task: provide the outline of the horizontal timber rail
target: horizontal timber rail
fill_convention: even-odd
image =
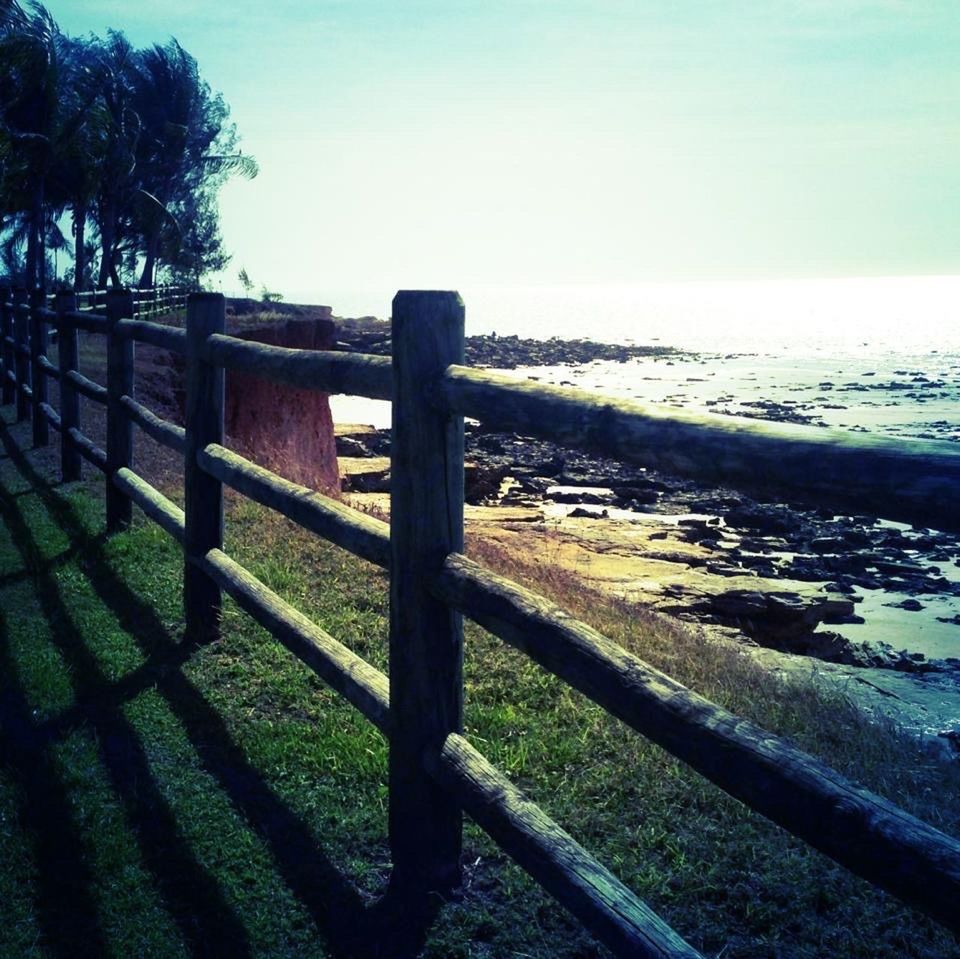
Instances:
[[[427,755],[427,766],[433,776],[456,798],[466,812],[539,883],[565,905],[620,956],[700,957],[676,932],[532,802],[464,738],[452,732],[438,753]]]
[[[415,902],[448,893],[460,883],[461,813],[464,809],[522,866],[619,956],[696,957],[696,951],[508,781],[462,736],[462,615],[468,616],[758,812],[857,873],[960,932],[960,844],[774,736],[702,698],[532,592],[463,557],[463,415],[506,429],[714,481],[785,490],[830,504],[947,529],[960,529],[960,454],[947,444],[875,440],[786,425],[696,415],[524,382],[463,367],[463,305],[456,294],[407,292],[394,299],[393,359],[273,347],[224,335],[224,298],[209,293],[190,296],[186,331],[137,318],[163,307],[162,297],[116,290],[92,299],[99,312],[77,311],[77,297],[59,293],[49,311],[46,299],[0,294],[4,403],[18,399],[18,419],[38,418],[60,432],[64,479],[68,479],[68,454],[88,460],[108,475],[107,528],[122,529],[134,503],[184,547],[184,612],[189,636],[198,642],[216,636],[223,592],[380,729],[389,740],[389,824],[395,888]],[[276,475],[226,448],[223,441],[223,382],[227,368],[290,386],[393,400],[391,525]],[[313,533],[391,571],[390,669],[388,678],[341,644],[223,552],[223,485],[285,516]],[[165,421],[136,400],[132,359],[136,341],[186,356],[186,427]],[[183,456],[185,509],[178,507],[132,470],[133,425]],[[105,388],[77,370],[76,330],[106,334],[109,366]],[[107,405],[107,450],[99,449],[82,433],[76,401],[79,395]],[[44,329],[53,323],[60,333],[60,362],[55,366],[44,355]],[[47,377],[61,380],[60,414],[44,398]]]
[[[107,318],[99,314],[76,311],[71,311],[63,315],[63,320],[70,325],[87,332],[96,333],[106,333],[108,328]]]
[[[389,691],[386,677],[305,617],[219,549],[214,549],[197,562],[252,618],[267,629],[284,645],[385,733],[389,732]]]
[[[54,408],[48,403],[44,402],[40,404],[40,412],[46,419],[50,426],[59,432],[63,429],[60,416]]]
[[[388,568],[390,557],[389,524],[347,507],[331,498],[284,479],[220,445],[211,444],[198,454],[198,462],[206,472],[257,502],[277,511],[306,529],[383,568]]]
[[[145,514],[182,545],[184,541],[185,520],[183,510],[163,495],[129,468],[122,467],[112,477],[112,483],[141,508]]]
[[[122,395],[120,402],[122,407],[133,421],[146,433],[159,443],[183,455],[185,448],[185,429],[159,417],[150,410],[127,395]]]
[[[814,758],[696,694],[536,594],[489,571],[464,556],[449,555],[431,587],[440,598],[522,652],[743,802],[857,873],[960,931],[956,904],[960,899],[960,842],[923,823],[887,801],[854,784]]]
[[[103,405],[107,403],[107,389],[84,376],[75,370],[69,370],[63,378],[76,392],[93,401]]]
[[[86,460],[102,472],[107,472],[107,453],[74,426],[66,430],[70,443],[80,454]]]
[[[308,389],[317,389],[330,393],[346,393],[369,398],[389,400],[392,396],[392,380],[390,359],[385,357],[346,355],[323,351],[298,350],[263,344],[216,334],[208,338],[203,348],[203,357],[206,362],[255,375],[276,383]]]
[[[116,325],[116,332],[120,335],[180,354],[186,354],[186,331],[184,330],[144,320],[130,319],[121,319]]]
[[[564,446],[579,447],[677,474],[741,487],[780,490],[860,513],[871,510],[882,517],[955,532],[960,530],[960,450],[945,441],[894,440],[782,423],[761,423],[753,419],[694,413],[606,397],[589,392],[520,381],[505,375],[450,365],[435,388],[435,400],[442,409],[521,434],[548,438]]]
[[[46,356],[41,356],[39,359],[39,365],[44,374],[51,379],[60,380],[60,371],[57,366],[50,362]]]

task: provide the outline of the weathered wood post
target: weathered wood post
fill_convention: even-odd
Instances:
[[[224,414],[224,372],[222,367],[209,364],[201,356],[208,335],[225,332],[225,299],[221,293],[195,293],[189,298],[187,311],[185,452],[184,457],[185,537],[184,605],[187,635],[194,641],[207,642],[218,638],[221,606],[220,587],[194,563],[212,549],[223,547],[223,495],[221,482],[201,469],[198,462],[198,453],[211,443],[223,444]]]
[[[134,394],[134,343],[131,338],[118,335],[115,328],[118,321],[133,316],[133,294],[128,289],[112,289],[107,292],[106,313],[108,320],[107,348],[107,442],[106,523],[108,532],[114,532],[128,527],[132,518],[132,501],[111,482],[111,478],[119,469],[132,467],[133,445],[133,424],[121,402],[122,396]]]
[[[32,388],[31,406],[33,447],[47,446],[49,442],[49,423],[41,405],[48,403],[48,380],[45,372],[41,365],[41,358],[47,357],[47,325],[41,315],[41,311],[46,305],[45,293],[43,289],[36,289],[30,292],[30,313],[29,317],[30,339],[30,357]]]
[[[16,389],[16,419],[18,423],[29,419],[31,409],[29,397],[24,387],[31,385],[29,356],[24,352],[28,347],[29,333],[29,312],[23,308],[28,305],[28,295],[26,289],[18,288],[14,293],[14,322]]]
[[[61,477],[64,482],[80,480],[82,473],[82,456],[72,441],[69,430],[73,428],[80,429],[80,410],[79,395],[67,379],[67,373],[79,368],[78,331],[75,324],[66,319],[66,313],[76,311],[77,301],[73,292],[59,292],[56,297],[55,306],[57,315],[58,345],[58,366],[60,374],[61,458]]]
[[[15,351],[12,343],[14,330],[12,304],[12,291],[10,287],[4,285],[0,290],[0,346],[2,346],[3,368],[2,395],[2,405],[6,406],[13,403],[15,399],[15,387],[11,376],[15,376]]]
[[[464,362],[464,306],[457,292],[400,291],[394,299],[392,329],[394,390],[392,418],[391,489],[390,689],[391,711],[389,829],[394,871],[392,881],[396,893],[414,900],[432,892],[444,895],[459,884],[462,822],[460,806],[425,773],[424,756],[428,750],[439,750],[448,734],[462,730],[462,624],[460,615],[429,595],[426,582],[439,571],[448,553],[463,549],[463,418],[445,414],[430,404],[430,389],[448,365]]]

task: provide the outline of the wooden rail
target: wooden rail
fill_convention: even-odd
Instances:
[[[81,457],[108,474],[108,527],[123,528],[133,502],[184,547],[184,601],[188,633],[205,641],[216,636],[223,591],[380,729],[389,740],[390,838],[395,873],[389,891],[415,909],[427,898],[448,893],[459,883],[461,810],[465,810],[521,865],[619,956],[692,957],[698,953],[478,753],[462,735],[462,615],[467,615],[739,799],[855,872],[960,932],[960,844],[780,739],[712,704],[537,595],[463,557],[463,416],[692,475],[752,486],[769,484],[861,511],[868,505],[887,517],[959,529],[960,454],[946,444],[881,441],[729,418],[703,417],[527,383],[463,367],[463,306],[456,293],[400,293],[394,301],[393,358],[332,355],[251,343],[223,334],[224,302],[220,295],[194,294],[189,299],[186,331],[133,318],[139,302],[128,291],[110,291],[85,311],[71,294],[58,296],[52,312],[43,300],[0,290],[4,403],[16,402],[19,419],[41,419],[61,434],[63,478],[78,478]],[[223,372],[229,367],[297,387],[393,399],[391,525],[387,525],[253,464],[223,446]],[[224,484],[391,572],[390,680],[294,609],[222,551],[222,488]],[[184,354],[187,362],[186,428],[165,421],[135,400],[132,359],[136,341]],[[132,470],[132,426],[184,455],[186,509],[182,511]],[[109,363],[107,387],[92,382],[77,371],[76,329],[107,334]],[[100,450],[80,431],[79,396],[107,404],[108,450]],[[61,361],[54,367],[43,353],[45,324],[56,322]],[[51,409],[44,391],[47,376],[61,381],[61,412]]]
[[[144,318],[174,314],[182,314],[186,312],[189,291],[185,289],[169,287],[162,287],[131,291],[134,298],[135,317]]]
[[[586,391],[518,381],[505,375],[451,365],[432,385],[436,403],[447,410],[526,435],[546,437],[568,447],[579,447],[682,475],[759,491],[772,490],[858,513],[871,512],[882,517],[955,532],[960,530],[960,450],[944,441],[890,439],[731,416],[706,415],[601,396]]]

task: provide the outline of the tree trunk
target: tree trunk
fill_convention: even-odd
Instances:
[[[154,287],[155,269],[157,257],[157,253],[159,246],[160,234],[158,230],[148,238],[144,265],[139,284],[141,289]]]
[[[99,275],[97,286],[99,290],[106,288],[109,278],[115,271],[113,264],[113,252],[116,230],[116,201],[111,198],[100,206],[101,215],[100,220],[101,252]]]
[[[40,205],[38,227],[38,264],[37,289],[46,290],[47,273],[46,252],[46,244],[47,226],[44,208],[44,180],[41,179],[39,188],[40,198]]]
[[[108,230],[105,223],[101,237],[101,257],[98,281],[97,285],[98,289],[104,289],[107,285],[112,267],[112,230]]]
[[[27,288],[32,290],[38,285],[40,272],[38,266],[39,258],[42,254],[41,247],[41,239],[43,227],[43,196],[42,179],[38,177],[35,181],[31,193],[31,206],[27,237],[26,276],[25,280]]]
[[[85,205],[81,204],[75,207],[73,215],[74,225],[75,253],[75,273],[73,287],[75,291],[83,291],[86,267],[85,234],[85,224],[87,212]]]
[[[123,287],[119,274],[117,266],[117,251],[115,247],[111,252],[109,258],[109,273],[112,287],[119,289]]]

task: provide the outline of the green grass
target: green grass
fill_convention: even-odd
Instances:
[[[11,455],[10,434],[25,442],[25,431],[3,427],[8,454],[0,461],[0,837],[0,956],[326,956],[337,921],[374,902],[389,881],[385,742],[375,730],[229,602],[219,642],[193,651],[181,645],[181,560],[178,546],[147,521],[111,539],[102,535],[101,485],[62,487],[44,480],[41,455]],[[732,957],[958,957],[960,948],[953,937],[766,822],[483,631],[467,627],[466,724],[470,740],[695,945],[709,955]],[[955,836],[960,830],[960,774],[893,727],[872,724],[838,691],[775,679],[744,657],[625,607],[599,603],[563,574],[513,566],[507,573],[532,581],[613,638],[704,694],[776,731]],[[227,551],[332,634],[381,669],[386,669],[387,583],[383,573],[245,501],[229,498]],[[605,954],[580,927],[473,826],[467,825],[463,895],[443,908],[422,952],[428,957],[587,957]],[[476,543],[473,550],[501,566],[507,561]]]

